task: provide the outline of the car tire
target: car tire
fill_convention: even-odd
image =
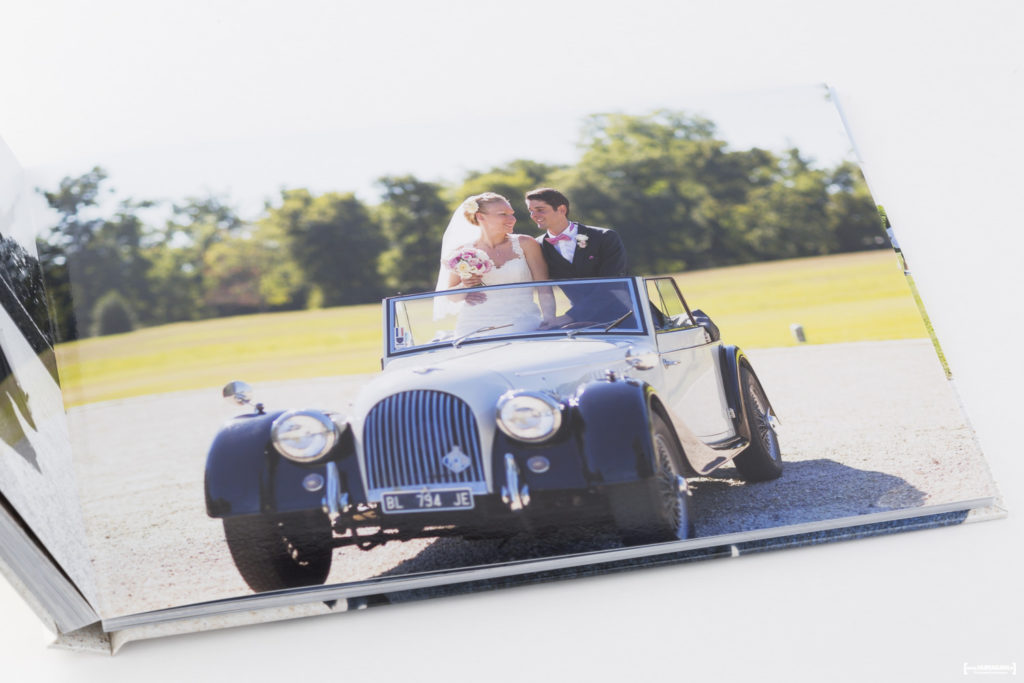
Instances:
[[[322,584],[328,576],[332,562],[333,546],[330,522],[326,515],[319,512],[302,512],[276,515],[253,515],[223,518],[225,538],[237,569],[250,588],[257,593],[282,589]]]
[[[608,501],[617,531],[625,544],[630,545],[665,542],[685,539],[695,536],[691,512],[690,495],[686,480],[682,473],[682,457],[675,438],[671,430],[659,415],[653,414],[651,426],[655,474],[649,479],[633,483],[614,485],[608,492]]]
[[[782,473],[782,459],[778,438],[770,419],[770,410],[768,401],[761,385],[748,366],[742,365],[740,369],[740,381],[745,415],[750,435],[750,444],[733,462],[744,481],[765,481],[778,478]]]

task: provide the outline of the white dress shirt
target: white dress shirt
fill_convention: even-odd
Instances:
[[[578,232],[576,222],[570,222],[569,226],[560,234],[567,235],[569,239],[560,240],[553,245],[568,262],[572,262],[577,244],[576,239]],[[548,239],[556,236],[546,231]]]

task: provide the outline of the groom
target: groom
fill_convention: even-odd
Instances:
[[[540,188],[529,192],[525,196],[531,219],[546,233],[537,238],[548,266],[550,279],[625,276],[627,270],[625,249],[618,234],[610,229],[586,226],[569,220],[569,202],[565,195],[553,188]]]
[[[569,201],[565,195],[553,188],[538,188],[527,193],[525,197],[531,218],[544,233],[536,238],[541,247],[551,280],[561,279],[626,276],[627,268],[626,252],[620,237],[614,230],[588,226],[569,220]],[[573,305],[567,314],[573,321],[602,321],[613,313],[618,307],[605,286],[596,285],[588,288],[565,288]]]

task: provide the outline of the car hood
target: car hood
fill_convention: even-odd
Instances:
[[[623,370],[628,342],[581,336],[575,338],[479,343],[458,349],[442,349],[393,360],[383,372],[362,390],[355,406],[357,414],[363,414],[378,401],[397,392],[418,389],[430,389],[457,394],[472,405],[485,400],[491,408],[495,399],[509,389],[529,389],[554,391],[560,394],[573,394],[581,381],[602,377],[607,369]]]
[[[392,360],[383,372],[361,390],[348,416],[359,457],[366,458],[362,440],[365,419],[375,405],[389,396],[412,390],[432,390],[453,394],[466,403],[476,418],[483,457],[483,468],[488,492],[496,491],[491,450],[496,430],[496,410],[498,398],[511,388],[554,392],[562,399],[574,395],[582,383],[604,377],[607,369],[622,373],[627,372],[626,353],[631,346],[644,344],[633,337],[614,340],[582,336],[574,338],[539,339],[472,343],[458,349],[444,348]]]

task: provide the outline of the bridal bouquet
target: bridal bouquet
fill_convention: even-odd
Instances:
[[[493,262],[487,254],[481,250],[473,247],[463,247],[458,249],[445,259],[446,267],[463,278],[474,275],[482,275],[492,270],[494,266]]]

